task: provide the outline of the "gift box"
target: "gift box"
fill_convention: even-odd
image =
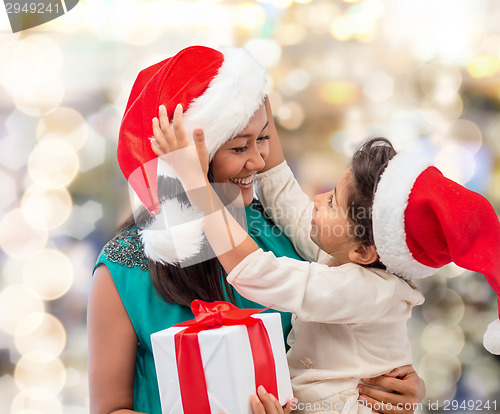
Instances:
[[[256,388],[261,384],[284,405],[293,397],[282,332],[281,319],[279,313],[260,313],[261,309],[240,309],[227,302],[213,302],[193,301],[192,308],[195,319],[152,334],[151,338],[163,414],[217,414],[221,412],[228,414],[253,414],[249,397],[256,392]]]

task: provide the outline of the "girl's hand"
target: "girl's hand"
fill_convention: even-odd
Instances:
[[[187,136],[182,121],[182,117],[183,109],[181,104],[178,104],[175,110],[173,118],[173,129],[170,125],[166,109],[164,105],[159,106],[159,117],[152,119],[154,139],[151,139],[151,145],[153,152],[167,162],[175,171],[181,180],[188,172],[192,173],[196,165],[200,165],[204,177],[206,178],[208,171],[209,157],[205,142],[203,130],[200,128],[194,130],[193,133],[194,146]]]
[[[296,398],[291,399],[283,408],[277,399],[273,395],[268,393],[263,386],[259,386],[257,391],[259,395],[252,395],[251,400],[252,409],[254,414],[289,414],[292,410],[296,408],[298,401]],[[218,414],[227,414],[222,412],[221,412]]]
[[[417,406],[424,399],[426,391],[425,384],[415,371],[412,365],[399,367],[386,374],[375,378],[365,379],[362,381],[370,385],[362,385],[358,386],[360,396],[359,400],[364,402],[366,406],[373,407],[374,411],[386,414],[393,413],[408,414],[412,414]],[[374,388],[371,386],[381,386],[394,392],[388,392]]]

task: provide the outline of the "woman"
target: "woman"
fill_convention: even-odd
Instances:
[[[96,264],[88,308],[90,404],[92,413],[129,412],[161,413],[160,403],[149,334],[193,318],[188,304],[194,299],[231,301],[240,307],[261,307],[238,295],[227,283],[217,259],[203,250],[203,241],[197,232],[196,220],[183,205],[185,196],[173,188],[171,173],[158,163],[148,141],[152,134],[151,120],[157,113],[159,104],[164,104],[168,113],[173,114],[174,105],[180,103],[186,108],[183,119],[189,137],[195,127],[203,127],[211,160],[211,180],[239,190],[245,207],[249,233],[261,248],[273,251],[276,255],[299,258],[292,245],[264,215],[260,204],[253,199],[253,180],[256,173],[271,168],[279,162],[279,150],[269,154],[269,141],[278,141],[268,104],[264,105],[265,70],[241,49],[231,48],[222,51],[196,46],[185,49],[174,56],[142,71],[134,84],[121,125],[118,150],[118,159],[123,172],[145,209],[105,246]],[[392,404],[420,402],[426,388],[410,366],[397,369],[392,375],[371,380],[372,385],[381,385],[396,392],[391,394],[374,388],[362,387],[367,402],[383,401]],[[262,402],[251,400],[255,412],[278,412],[265,393],[259,393]],[[178,196],[167,198],[157,189],[157,174],[160,182],[166,180],[169,194]],[[182,232],[166,231],[162,221],[172,220]],[[285,338],[290,328],[290,315],[282,314]]]

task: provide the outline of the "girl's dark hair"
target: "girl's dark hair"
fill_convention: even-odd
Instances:
[[[190,306],[193,299],[199,299],[209,302],[229,299],[230,302],[235,303],[234,297],[225,276],[225,271],[214,254],[209,254],[209,258],[200,262],[196,260],[192,265],[180,267],[176,265],[164,264],[148,259],[149,271],[153,286],[159,295],[167,302]],[[189,201],[178,180],[160,177],[158,181],[158,192],[160,196],[160,202],[165,199],[162,194],[174,195],[181,203],[189,205]],[[150,219],[149,213],[144,208],[135,216],[131,215],[120,228],[120,232],[125,231],[145,223]],[[213,183],[213,175],[210,168],[208,175],[209,181]]]
[[[388,163],[397,153],[389,140],[381,137],[370,139],[362,144],[353,155],[351,165],[352,184],[349,189],[347,198],[348,214],[348,220],[353,228],[356,240],[366,246],[374,245],[372,218],[372,208],[374,196],[380,178]],[[378,260],[368,266],[385,269],[385,266]]]

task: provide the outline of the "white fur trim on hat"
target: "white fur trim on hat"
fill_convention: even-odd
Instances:
[[[483,344],[486,350],[487,350],[491,353],[496,355],[500,355],[500,320],[497,319],[489,324],[483,338]]]
[[[430,160],[417,155],[403,152],[396,155],[389,163],[382,175],[377,187],[374,198],[372,219],[373,223],[374,242],[381,261],[386,266],[388,271],[407,279],[413,279],[426,277],[436,273],[438,269],[426,266],[415,260],[407,246],[404,222],[405,212],[411,190],[416,180],[421,173],[431,165]]]
[[[264,101],[265,96],[266,70],[246,50],[236,47],[223,47],[218,50],[224,55],[224,60],[218,72],[202,95],[194,99],[183,114],[183,122],[187,135],[191,139],[195,128],[200,127],[204,129],[205,140],[210,159],[212,159],[218,149],[225,143],[244,129],[255,112]],[[172,175],[159,164],[157,175]]]
[[[161,203],[161,209],[159,214],[155,216],[152,222],[146,227],[139,232],[142,241],[144,246],[144,253],[151,260],[162,263],[178,264],[196,255],[201,251],[205,238],[202,228],[203,224],[203,215],[195,210],[191,207],[181,204],[176,198],[166,200]],[[182,222],[178,221],[182,218]]]

